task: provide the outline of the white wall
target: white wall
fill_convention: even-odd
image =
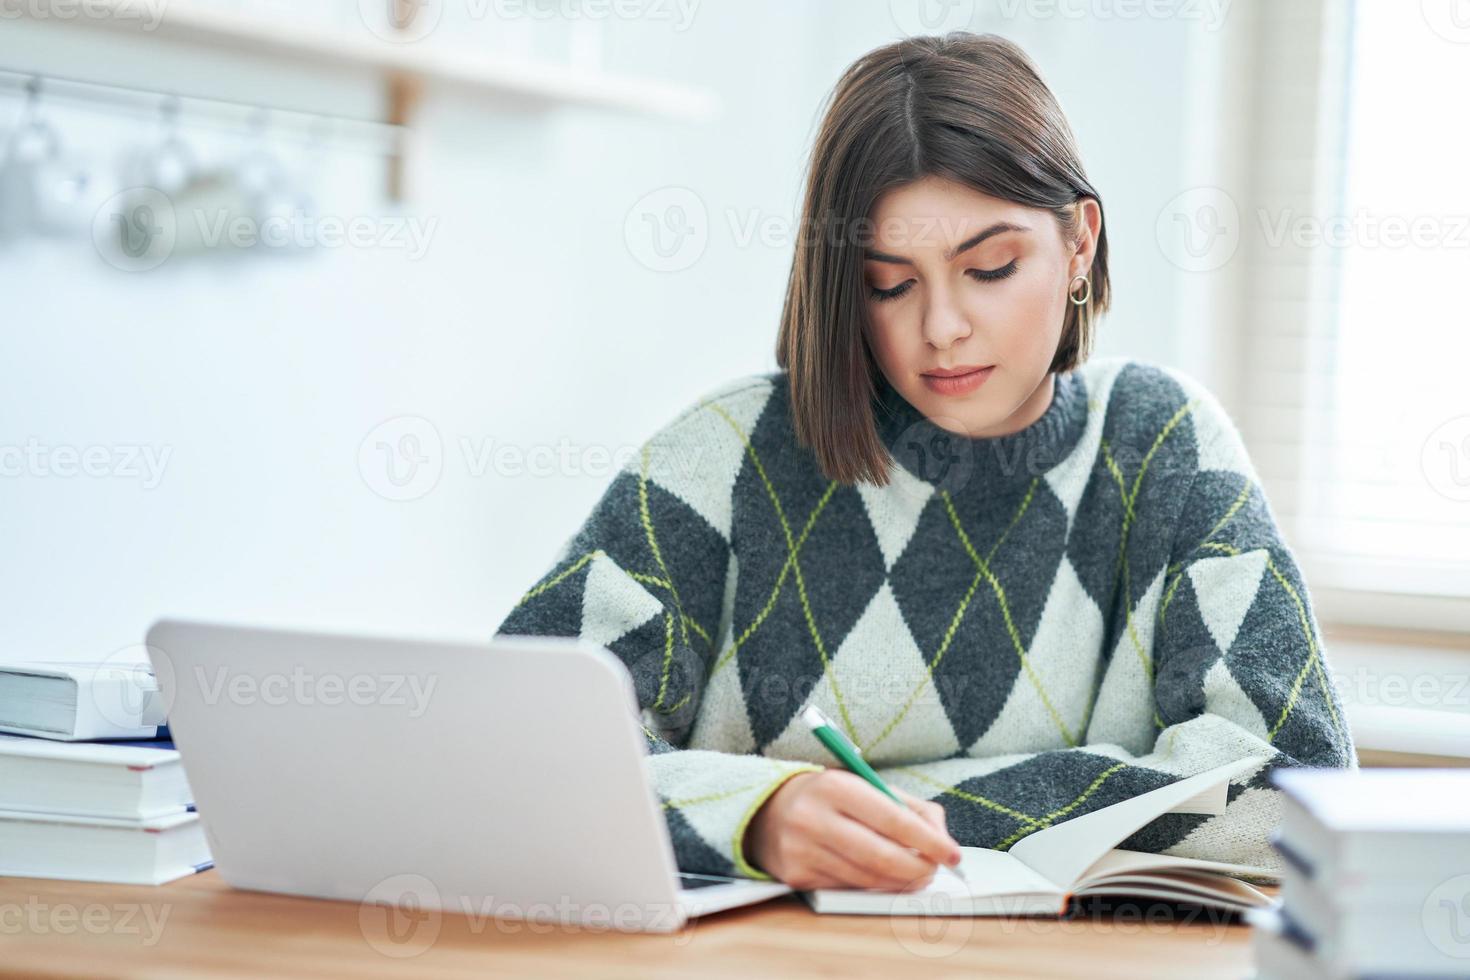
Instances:
[[[429,99],[407,215],[436,223],[426,253],[416,261],[399,249],[339,249],[235,261],[171,261],[148,273],[122,273],[100,260],[87,237],[10,243],[0,251],[0,444],[167,450],[167,465],[154,488],[126,475],[65,477],[36,470],[0,478],[0,657],[100,658],[139,642],[148,622],[162,614],[452,636],[485,636],[541,571],[610,478],[610,470],[540,476],[474,473],[460,443],[627,451],[700,392],[732,376],[769,368],[791,246],[737,242],[729,215],[795,220],[800,176],[821,100],[847,62],[898,34],[888,2],[708,0],[683,33],[657,23],[608,23],[608,67],[710,88],[724,104],[720,118],[703,128],[578,111],[514,113],[465,95]],[[1068,113],[1107,208],[1114,259],[1115,312],[1103,325],[1099,353],[1131,353],[1203,371],[1188,352],[1203,349],[1176,315],[1188,276],[1169,263],[1154,239],[1159,208],[1188,184],[1189,60],[1210,26],[1187,18],[1074,20],[1058,15],[1002,17],[1002,3],[980,3],[969,27],[1014,35],[1038,59]],[[261,100],[321,91],[334,105],[371,106],[379,91],[368,82],[184,52],[56,27],[0,23],[0,66],[148,84],[232,86]],[[711,215],[708,247],[692,268],[670,274],[648,270],[629,249],[623,221],[640,197],[668,186],[692,189]],[[382,458],[371,445],[365,471],[358,452],[374,427],[403,415],[429,419],[442,441],[442,475],[433,490],[408,502],[384,499]],[[326,160],[317,193],[341,215],[382,214],[380,161],[340,151]],[[106,154],[151,135],[150,123],[68,110],[67,145]],[[20,102],[0,99],[0,130],[13,124]]]

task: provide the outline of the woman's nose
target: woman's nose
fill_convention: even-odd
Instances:
[[[959,307],[949,296],[936,293],[931,299],[925,313],[923,328],[926,341],[937,349],[946,349],[954,343],[967,337],[972,331],[964,310]]]

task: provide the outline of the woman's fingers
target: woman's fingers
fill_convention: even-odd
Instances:
[[[948,836],[946,813],[944,807],[939,803],[918,798],[904,791],[895,788],[894,792],[898,795],[913,809]]]
[[[863,888],[906,892],[930,884],[939,864],[958,862],[959,847],[946,831],[943,808],[903,792],[901,805],[853,773],[832,768],[813,773],[802,773],[785,782],[765,803],[747,828],[746,846],[755,865],[798,888]]]
[[[894,886],[890,879],[867,868],[852,860],[845,854],[831,846],[824,844],[819,846],[821,852],[816,860],[820,869],[825,873],[832,875],[845,883],[842,887],[888,889]]]
[[[925,887],[933,881],[933,873],[903,882],[896,882],[862,867],[834,849],[823,844],[816,844],[809,853],[806,862],[809,874],[802,882],[802,889],[832,888],[837,889],[864,888],[891,891],[906,891]]]
[[[932,882],[934,874],[932,869],[914,878],[903,880],[888,879],[865,870],[848,860],[842,855],[828,848],[827,850],[841,862],[834,867],[841,869],[844,879],[855,883],[846,887],[874,888],[892,891],[906,891],[924,887]]]
[[[902,848],[912,848],[933,864],[955,865],[960,859],[959,846],[947,832],[934,824],[932,817],[921,815],[920,810],[899,806],[860,777],[853,775],[851,780],[842,780],[835,802],[836,808]]]
[[[824,840],[826,845],[870,877],[863,880],[869,882],[860,886],[891,890],[905,887],[919,879],[932,877],[936,863],[857,820],[836,812]],[[892,801],[885,800],[889,807],[893,807]]]

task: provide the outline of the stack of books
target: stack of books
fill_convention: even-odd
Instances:
[[[1280,903],[1270,911],[1251,913],[1258,978],[1267,978],[1470,977],[1470,770],[1402,769],[1331,770],[1277,769],[1272,779],[1286,796],[1283,819],[1273,841],[1285,864]]]
[[[0,665],[0,784],[0,875],[149,884],[159,884],[211,867],[209,850],[179,758],[160,715],[157,685],[146,665],[28,663]]]

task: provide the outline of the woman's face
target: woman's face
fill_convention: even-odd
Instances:
[[[974,438],[1005,435],[1023,429],[1041,417],[1051,402],[1054,382],[1048,370],[1059,345],[1072,277],[1090,270],[1101,211],[1091,198],[1079,202],[1079,243],[1067,242],[1053,213],[1012,203],[945,179],[926,177],[883,194],[872,217],[876,227],[864,262],[871,349],[886,378],[904,398],[942,428]],[[944,380],[934,373],[975,368],[989,369]]]

